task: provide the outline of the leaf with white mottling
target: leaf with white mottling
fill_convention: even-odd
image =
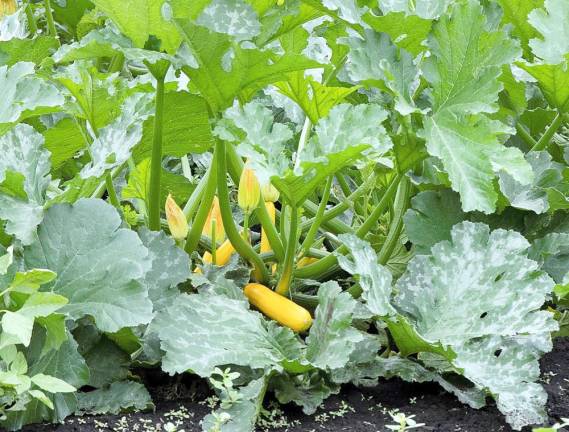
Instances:
[[[55,271],[58,276],[52,284],[45,286],[52,292],[60,294],[69,299],[69,303],[62,310],[75,320],[89,315],[94,318],[98,329],[109,332],[114,332],[126,327],[148,323],[152,317],[152,304],[148,296],[146,287],[142,283],[150,267],[148,252],[135,232],[122,228],[120,216],[112,206],[101,200],[83,199],[73,205],[63,204],[54,205],[46,213],[43,221],[38,230],[38,239],[23,251],[26,268],[45,268]]]
[[[50,170],[49,152],[44,148],[44,137],[27,124],[19,124],[0,137],[0,152],[2,156],[0,160],[0,218],[7,221],[6,228],[6,233],[13,234],[25,244],[31,243],[35,235],[36,228],[42,220],[45,195],[51,179]]]
[[[430,256],[416,256],[410,263],[407,271],[397,284],[398,293],[394,303],[410,320],[419,334],[430,343],[440,342],[451,349],[446,357],[481,389],[489,389],[514,428],[541,422],[543,409],[543,389],[534,382],[537,376],[539,354],[550,349],[550,333],[558,328],[552,314],[540,309],[553,289],[554,283],[546,274],[538,271],[539,264],[527,258],[528,243],[519,233],[499,229],[491,232],[486,225],[464,222],[453,227],[450,241],[443,241],[434,246]],[[501,381],[507,368],[507,380]],[[519,393],[524,398],[516,398]]]
[[[113,383],[108,387],[87,392],[78,393],[78,404],[76,414],[87,414],[91,415],[98,414],[118,414],[122,412],[147,410],[154,408],[151,397],[144,385],[138,382],[130,381],[119,381]]]
[[[337,394],[340,390],[340,386],[330,381],[322,371],[311,371],[311,372],[299,375],[280,375],[271,380],[271,387],[275,393],[276,397],[281,404],[287,404],[292,402],[301,407],[303,412],[307,415],[313,415],[316,411],[330,395]]]
[[[27,22],[24,9],[23,7],[12,14],[3,16],[0,20],[0,41],[9,41],[15,39],[24,39],[28,37]]]
[[[357,83],[361,82],[370,85],[389,91],[395,99],[395,108],[401,115],[407,115],[420,110],[415,106],[413,95],[419,84],[419,72],[413,61],[413,57],[408,52],[393,45],[389,37],[383,33],[377,33],[372,30],[367,30],[364,36],[356,35],[339,39],[339,42],[350,47],[345,68],[350,79]]]
[[[380,3],[380,7],[384,13],[397,12],[404,12],[410,15],[416,15],[425,19],[433,19],[437,18],[445,12],[449,5],[456,0],[416,0],[412,2],[408,0],[382,0]]]
[[[342,367],[347,363],[358,342],[364,339],[364,333],[352,327],[353,315],[358,302],[347,292],[343,292],[337,282],[329,281],[320,286],[318,292],[318,305],[316,309],[313,323],[306,341],[307,345],[307,351],[306,356],[310,363],[321,369],[334,369]]]
[[[388,316],[396,313],[396,311],[390,303],[392,290],[392,275],[387,269],[379,264],[377,255],[369,243],[351,234],[344,234],[339,236],[340,241],[346,246],[352,255],[352,259],[340,254],[337,254],[338,262],[344,270],[353,275],[358,277],[358,281],[363,290],[362,297],[368,308],[374,315],[381,316]]]
[[[108,170],[121,165],[129,159],[132,149],[142,140],[143,122],[154,113],[153,95],[148,93],[136,93],[125,100],[121,108],[121,115],[107,126],[101,129],[98,135],[90,146],[91,162],[85,165],[81,171],[81,177],[85,179],[91,177],[100,177]]]
[[[545,9],[535,9],[529,15],[529,23],[541,33],[542,37],[529,40],[529,44],[534,54],[545,62],[552,64],[557,64],[565,61],[565,57],[569,52],[569,29],[566,24],[569,20],[569,4],[564,0],[545,0]]]
[[[357,0],[323,0],[322,3],[325,7],[337,13],[340,18],[352,24],[359,24],[365,27],[367,26],[362,20],[362,15],[366,13],[369,9],[366,7],[359,7]]]
[[[234,300],[223,296],[204,294],[181,295],[175,304],[158,313],[153,323],[153,328],[158,332],[162,347],[166,354],[161,367],[170,374],[191,371],[203,377],[209,376],[215,368],[230,364],[254,368],[275,368],[286,360],[292,361],[300,357],[300,341],[289,329],[283,328],[277,332],[273,329],[274,323],[266,323],[260,314],[249,310],[247,302],[243,300]]]
[[[5,66],[0,66],[0,92],[3,98],[3,102],[0,109],[0,123],[9,123],[18,121],[30,116],[47,112],[53,111],[64,103],[64,98],[53,85],[34,75],[34,64],[27,62],[20,62],[11,67]]]
[[[250,40],[259,34],[261,30],[261,26],[257,14],[251,5],[243,0],[212,0],[202,11],[196,20],[197,24],[205,27],[212,31],[229,35],[235,38],[236,41]]]
[[[569,271],[569,234],[565,233],[549,233],[543,237],[534,241],[529,251],[530,258],[541,264],[541,269],[545,271],[559,284],[566,283],[565,279]]]

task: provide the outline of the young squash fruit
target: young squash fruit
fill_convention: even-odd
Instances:
[[[227,239],[217,248],[216,253],[216,260],[215,265],[220,266],[226,265],[229,261],[235,250],[229,239]],[[204,263],[213,263],[213,257],[211,253],[206,251],[203,255],[202,259]],[[202,273],[201,269],[198,267],[193,271],[196,273]]]
[[[289,328],[296,332],[303,332],[309,329],[312,324],[312,318],[310,314],[307,310],[285,297],[265,286],[257,283],[250,283],[245,286],[244,293],[248,300],[253,305],[268,317]]]

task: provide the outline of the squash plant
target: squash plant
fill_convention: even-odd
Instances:
[[[75,413],[99,413],[152,407],[151,397],[142,384],[131,379],[130,366],[161,368],[170,374],[191,373],[209,379],[222,402],[203,422],[203,430],[252,431],[268,397],[297,404],[309,415],[343,384],[370,385],[394,376],[410,381],[434,381],[468,405],[480,409],[491,397],[514,429],[545,422],[546,392],[539,383],[539,358],[552,347],[552,337],[567,334],[569,286],[569,156],[566,123],[569,107],[568,37],[569,4],[564,0],[277,0],[141,0],[1,1],[0,33],[0,215],[0,425],[10,431],[41,421],[58,422]]]

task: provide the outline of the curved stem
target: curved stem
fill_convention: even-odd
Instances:
[[[237,228],[232,214],[227,183],[226,145],[223,141],[218,140],[215,147],[216,157],[217,181],[218,197],[220,205],[220,210],[224,227],[228,238],[237,252],[254,266],[256,273],[259,275],[261,283],[267,283],[269,279],[269,273],[261,258],[248,243],[244,241]]]
[[[51,1],[49,0],[44,0],[44,2],[46,17],[48,28],[49,35],[56,38],[57,39],[58,37],[56,28],[55,23],[52,12],[51,5]]]
[[[29,0],[26,3],[25,8],[25,12],[27,19],[28,24],[32,38],[36,33],[37,31],[37,26],[31,4]]]
[[[403,177],[400,181],[395,200],[394,207],[394,213],[385,242],[383,244],[378,255],[378,261],[381,265],[385,265],[389,260],[396,246],[403,228],[403,217],[409,205],[410,192],[411,188],[410,182],[407,177]]]
[[[361,238],[366,235],[377,222],[380,216],[384,213],[397,189],[401,176],[397,175],[392,180],[379,203],[368,217],[356,232],[356,235]],[[337,259],[336,254],[343,254],[348,251],[345,246],[341,246],[332,254],[314,263],[302,268],[296,270],[295,277],[312,279],[316,277],[324,277],[328,272],[332,271],[337,264]]]
[[[199,208],[194,219],[187,237],[184,249],[189,255],[196,250],[200,240],[202,231],[208,215],[211,208],[217,186],[216,169],[216,158],[218,157],[215,153],[213,160],[207,175],[205,176],[206,180]]]
[[[164,76],[156,76],[157,83],[156,92],[154,125],[152,154],[149,191],[148,196],[149,200],[148,205],[149,229],[156,231],[160,230],[160,197],[162,150],[162,141],[163,135],[162,131],[163,123],[164,101]]]
[[[183,211],[188,221],[191,220],[194,214],[198,209],[200,202],[206,188],[214,166],[213,161],[205,174],[200,180],[185,205]]]
[[[330,196],[331,188],[333,180],[333,176],[330,176],[327,181],[324,190],[318,209],[313,222],[305,238],[301,248],[304,255],[309,250],[312,245],[317,234],[319,228],[321,224],[324,213]]]
[[[290,217],[290,227],[287,240],[287,245],[282,273],[276,288],[276,292],[282,295],[286,295],[288,293],[293,276],[293,272],[296,252],[298,229],[298,209],[292,206],[290,209],[291,216]]]
[[[105,183],[109,199],[112,205],[120,211],[122,210],[120,206],[120,202],[117,195],[116,190],[113,183],[113,179],[111,174],[109,171],[105,176]]]
[[[551,124],[542,136],[537,142],[531,149],[530,151],[538,151],[545,150],[548,146],[555,133],[556,133],[563,123],[563,115],[559,112]]]

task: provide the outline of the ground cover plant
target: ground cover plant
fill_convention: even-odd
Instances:
[[[565,128],[569,107],[569,3],[562,0],[62,0],[20,2],[1,0],[0,43],[0,227],[0,425],[10,431],[36,422],[58,422],[75,413],[99,413],[152,408],[151,397],[132,369],[159,368],[171,375],[189,373],[208,379],[221,402],[201,423],[205,431],[251,431],[262,415],[267,399],[296,404],[309,414],[344,384],[375,385],[380,378],[398,377],[413,382],[433,381],[471,407],[480,408],[492,398],[513,429],[546,423],[546,393],[539,382],[539,358],[552,349],[552,337],[567,335],[569,283],[569,142]]]

